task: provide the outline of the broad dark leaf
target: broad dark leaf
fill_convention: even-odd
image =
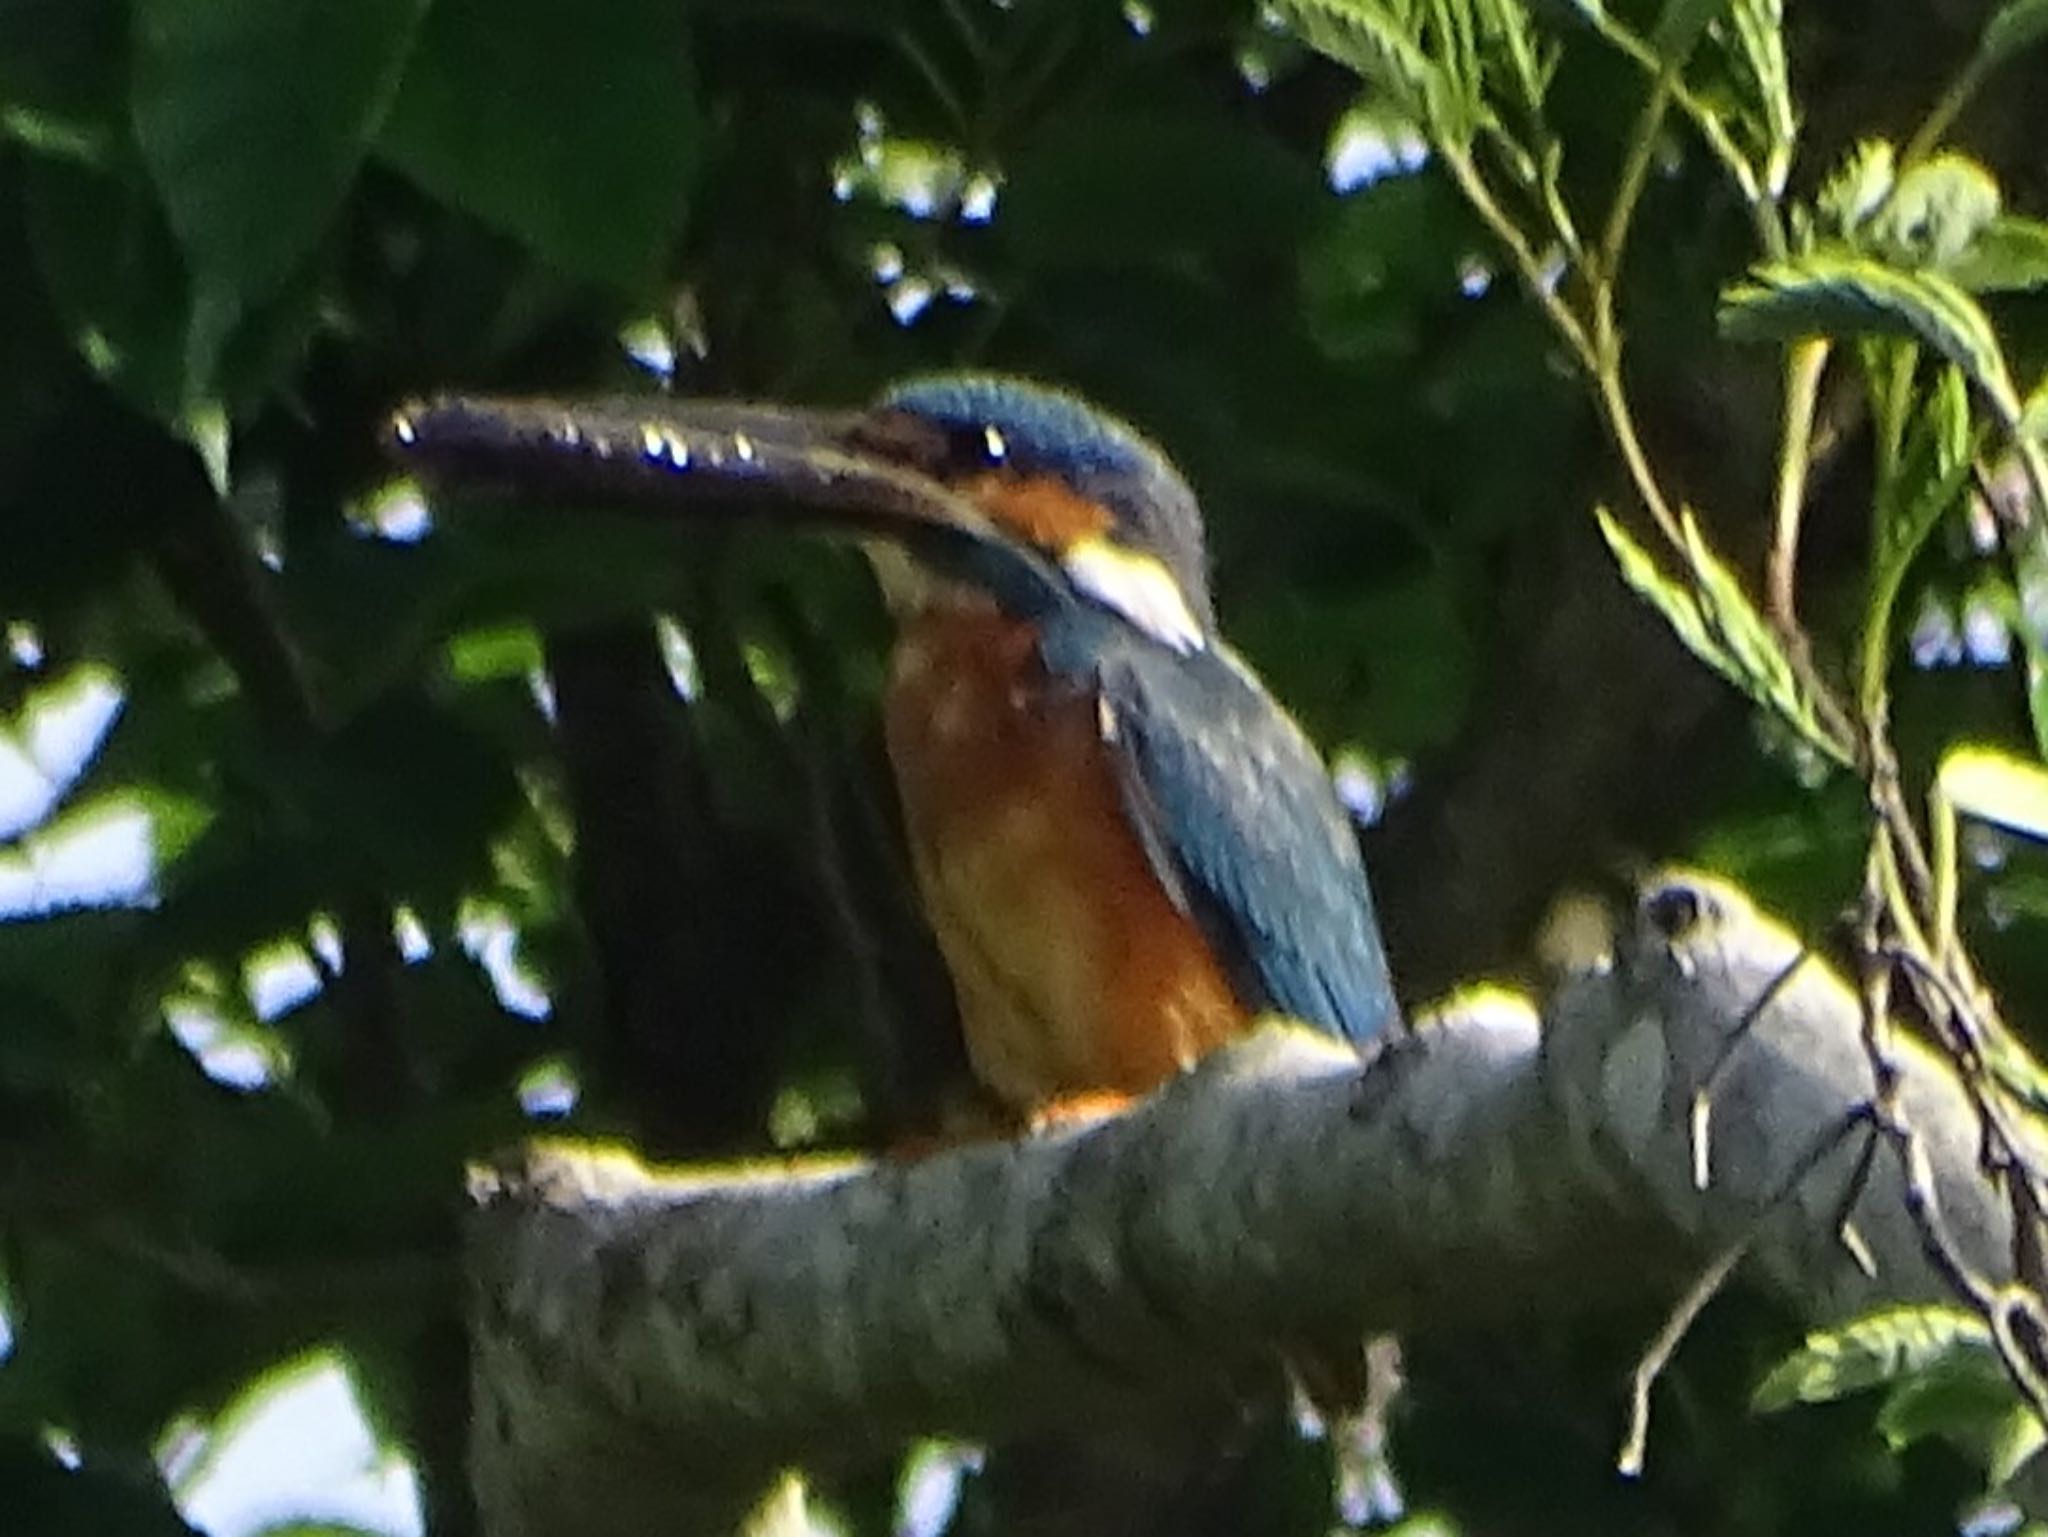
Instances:
[[[339,6],[320,0],[135,0],[133,128],[203,300],[239,314],[269,297],[335,221],[350,183],[390,102],[426,0],[354,0]]]
[[[430,193],[513,236],[565,272],[632,290],[644,289],[660,271],[690,204],[701,149],[687,9],[664,0],[622,0],[567,16],[554,0],[441,0],[429,18],[382,139],[382,153]]]

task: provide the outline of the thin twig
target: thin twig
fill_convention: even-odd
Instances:
[[[1446,144],[1438,146],[1439,157],[1451,173],[1462,194],[1498,242],[1509,252],[1524,286],[1588,374],[1598,376],[1598,358],[1584,324],[1558,292],[1556,282],[1520,227],[1504,212],[1467,149]]]
[[[1747,1236],[1716,1256],[1683,1294],[1637,1364],[1632,1377],[1630,1427],[1617,1461],[1618,1470],[1626,1477],[1639,1477],[1644,1469],[1650,1413],[1649,1394],[1701,1312],[1720,1291],[1749,1247]]]
[[[1779,970],[1749,1004],[1726,1038],[1693,1093],[1690,1120],[1694,1186],[1703,1192],[1710,1183],[1709,1131],[1712,1100],[1734,1058],[1737,1049],[1747,1039],[1768,1008],[1797,973],[1814,957],[1810,947],[1804,947]]]

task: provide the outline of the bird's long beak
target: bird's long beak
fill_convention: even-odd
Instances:
[[[1007,607],[1027,609],[1060,599],[1055,573],[1040,555],[1005,534],[964,497],[889,451],[873,415],[694,399],[566,399],[445,396],[402,407],[388,422],[387,445],[396,458],[434,485],[579,504],[614,506],[692,521],[744,519],[885,539],[941,574],[987,588]]]

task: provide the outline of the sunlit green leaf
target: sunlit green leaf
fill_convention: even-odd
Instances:
[[[2048,381],[2036,386],[2024,403],[2019,426],[2020,433],[2036,439],[2048,438]]]
[[[1992,1439],[1987,1460],[1987,1477],[1994,1488],[2004,1485],[2048,1443],[2048,1428],[2031,1408],[2023,1403],[2011,1408],[2004,1422]]]
[[[1441,70],[1421,46],[1418,28],[1387,5],[1368,0],[1278,0],[1278,8],[1311,47],[1353,70],[1370,83],[1385,91],[1402,111],[1437,128],[1441,102],[1447,92]]]
[[[1981,308],[1954,282],[1931,272],[1903,272],[1868,258],[1835,251],[1819,251],[1791,260],[1765,264],[1753,270],[1750,281],[1723,291],[1720,316],[1723,332],[1736,340],[1786,342],[1817,334],[1836,338],[1874,333],[1909,335],[1931,346],[1960,367],[2008,425],[2018,423],[2021,404],[1995,333]]]
[[[2048,222],[2021,217],[2007,216],[1993,219],[1980,229],[1964,250],[1943,264],[1943,274],[1964,288],[1974,291],[2007,291],[2030,290],[2048,286]]]
[[[1774,1368],[1752,1393],[1752,1406],[1758,1412],[1774,1412],[1797,1404],[1827,1402],[1917,1373],[1956,1354],[1990,1352],[1990,1333],[1979,1317],[1955,1307],[1918,1306],[1891,1309],[1862,1318],[1841,1328],[1808,1335],[1804,1345]]]
[[[1595,517],[1626,582],[1660,612],[1685,646],[1822,752],[1838,758],[1845,755],[1821,725],[1812,702],[1804,695],[1785,650],[1745,593],[1740,578],[1709,548],[1689,512],[1684,515],[1683,531],[1693,583],[1689,586],[1667,577],[1654,559],[1607,509],[1598,508]]]
[[[1940,154],[1910,167],[1897,181],[1862,231],[1863,239],[1880,254],[1902,265],[1944,265],[1961,255],[2001,211],[2001,194],[1997,182],[1983,166],[1964,155]]]
[[[1974,744],[1953,748],[1943,756],[1936,781],[1943,796],[1960,812],[2042,841],[2048,841],[2048,768],[2012,756],[1994,747]]]
[[[2017,1392],[1993,1349],[1983,1346],[1949,1352],[1911,1371],[1893,1386],[1877,1415],[1876,1428],[1895,1449],[1903,1449],[1933,1436],[1960,1447],[1977,1460],[1990,1461],[1996,1447],[2011,1435],[2014,1410],[2019,1407]]]
[[[1798,118],[1792,95],[1783,36],[1783,0],[1733,0],[1728,14],[1735,55],[1749,79],[1764,150],[1763,184],[1772,197],[1783,193],[1798,132]]]
[[[1478,16],[1489,49],[1503,60],[1518,97],[1527,110],[1533,111],[1542,106],[1556,64],[1556,49],[1543,41],[1537,33],[1528,7],[1519,0],[1479,0]]]
[[[1829,176],[1815,198],[1814,209],[1826,231],[1841,238],[1853,235],[1882,205],[1889,196],[1896,178],[1896,153],[1889,141],[1868,138],[1855,146]]]

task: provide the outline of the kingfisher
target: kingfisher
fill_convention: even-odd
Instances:
[[[1354,827],[1307,735],[1217,632],[1200,505],[1167,456],[1133,427],[1071,393],[1004,374],[949,372],[908,379],[859,410],[816,410],[684,398],[558,400],[449,396],[406,407],[389,424],[392,449],[431,481],[698,516],[729,514],[855,537],[869,553],[898,629],[883,706],[884,735],[919,893],[956,991],[969,1063],[980,1084],[1024,1123],[1148,1093],[1269,1014],[1299,1020],[1363,1049],[1398,1028],[1398,1010]]]

